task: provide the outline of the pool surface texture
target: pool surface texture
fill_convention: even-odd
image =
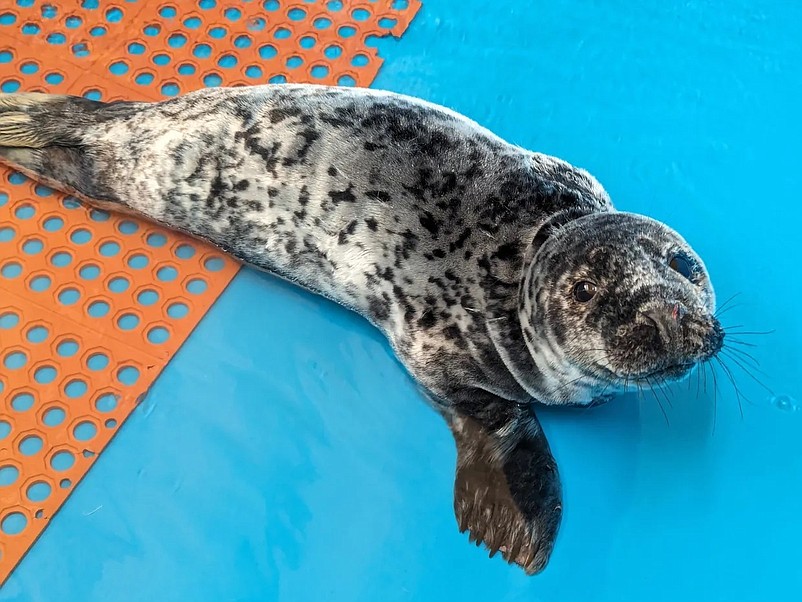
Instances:
[[[680,231],[706,260],[721,301],[740,291],[736,307],[724,315],[724,323],[774,334],[749,337],[765,389],[726,358],[747,401],[741,404],[720,368],[715,404],[711,377],[697,391],[697,381],[672,387],[663,413],[654,397],[629,395],[594,410],[553,409],[539,414],[562,472],[565,500],[564,522],[551,562],[543,574],[533,578],[476,548],[458,530],[451,510],[455,448],[444,422],[428,408],[380,335],[357,316],[264,274],[245,269],[234,280],[0,592],[0,601],[256,600],[309,601],[493,600],[506,601],[797,600],[802,587],[799,550],[802,539],[802,387],[799,248],[802,79],[802,3],[781,1],[712,3],[686,0],[523,2],[427,0],[403,38],[378,43],[386,62],[373,86],[423,97],[464,113],[509,140],[587,168],[605,185],[619,209],[652,215]]]

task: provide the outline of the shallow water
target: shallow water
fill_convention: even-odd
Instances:
[[[777,333],[751,339],[776,399],[734,367],[739,386],[750,399],[740,416],[737,398],[721,374],[715,406],[711,379],[697,395],[696,382],[674,388],[666,420],[653,397],[625,396],[602,408],[540,412],[565,482],[565,519],[551,563],[543,575],[532,578],[471,546],[456,528],[450,505],[455,453],[447,428],[424,403],[380,336],[356,316],[265,275],[246,270],[232,284],[4,587],[0,600],[333,600],[538,600],[795,600],[802,585],[799,563],[802,434],[800,334],[800,252],[795,247],[800,221],[800,153],[802,90],[802,4],[790,2],[589,1],[490,3],[479,0],[428,0],[402,40],[380,42],[385,64],[375,86],[421,96],[459,110],[516,143],[559,156],[591,170],[607,187],[618,207],[659,217],[683,233],[706,260],[721,299],[742,292],[726,322]]]

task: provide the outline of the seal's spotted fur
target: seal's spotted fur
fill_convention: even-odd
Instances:
[[[458,114],[415,99],[369,90],[286,85],[205,90],[160,103],[100,103],[78,98],[34,95],[0,95],[0,156],[38,178],[87,199],[131,211],[208,240],[245,262],[282,276],[360,312],[386,334],[396,352],[450,424],[459,448],[454,504],[461,529],[532,573],[545,567],[560,522],[561,506],[557,469],[530,403],[588,403],[641,378],[680,376],[693,363],[716,352],[721,343],[720,330],[712,317],[713,295],[701,262],[678,236],[657,221],[615,212],[605,191],[589,174],[560,160],[515,147]],[[584,306],[571,300],[571,287],[581,279],[594,280],[605,293]],[[668,267],[671,255],[679,252],[693,264],[696,278],[684,278]],[[668,327],[659,315],[670,306],[686,308]]]

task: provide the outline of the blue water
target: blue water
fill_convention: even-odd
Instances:
[[[794,400],[802,401],[799,249],[802,76],[802,4],[783,0],[708,2],[681,0],[488,2],[481,0],[428,0],[404,38],[379,42],[385,62],[375,86],[417,95],[458,109],[516,143],[565,158],[591,170],[607,187],[619,208],[651,214],[679,229],[705,258],[722,300],[740,291],[739,306],[726,314],[729,323],[776,331],[751,350],[769,376],[761,378],[775,394],[791,396],[790,403],[772,403],[767,392],[736,369],[739,385],[750,399],[741,418],[733,389],[721,381],[715,414],[711,383],[697,395],[695,385],[676,387],[666,420],[653,398],[625,397],[593,410],[554,410],[540,413],[564,478],[565,518],[551,564],[534,579],[473,547],[457,531],[450,505],[455,452],[447,429],[422,400],[379,335],[356,316],[267,276],[246,270],[234,281],[0,593],[0,600],[118,601],[171,600],[391,601],[478,600],[561,602],[671,600],[797,600],[802,586],[799,551],[802,540],[802,410],[794,411]]]

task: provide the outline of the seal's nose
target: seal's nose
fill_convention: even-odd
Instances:
[[[675,303],[662,308],[650,309],[643,312],[643,315],[654,325],[663,341],[667,343],[677,340],[681,335],[681,321],[686,312],[685,308],[679,303]]]

